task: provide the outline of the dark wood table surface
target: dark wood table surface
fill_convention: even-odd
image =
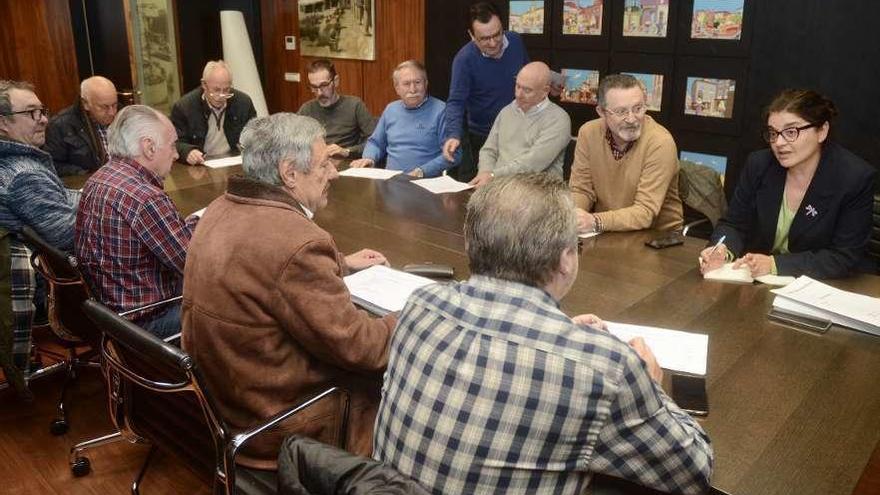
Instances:
[[[684,245],[657,251],[643,245],[652,232],[608,233],[584,241],[578,280],[562,305],[568,314],[592,312],[608,320],[706,333],[710,336],[707,386],[711,413],[700,422],[711,436],[716,456],[713,485],[733,494],[850,495],[880,439],[880,338],[835,326],[825,335],[816,335],[773,324],[765,317],[774,297],[764,285],[737,285],[703,281],[697,268],[697,256],[706,241],[688,238]],[[452,265],[459,280],[469,276],[462,233],[465,204],[470,193],[433,195],[398,176],[386,182],[342,177],[333,183],[328,206],[317,214],[315,221],[333,235],[341,251],[348,253],[366,247],[382,251],[394,266],[427,261]],[[184,215],[201,208],[225,191],[226,176],[240,172],[240,167],[213,169],[175,164],[165,188]],[[863,275],[830,284],[874,297],[880,296],[880,277]],[[68,186],[80,187],[85,178],[67,178]]]

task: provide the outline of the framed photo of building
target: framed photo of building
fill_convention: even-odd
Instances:
[[[177,33],[175,18],[175,10],[172,0],[130,0],[126,5],[128,27],[132,40],[133,61],[132,66],[133,80],[141,94],[140,103],[151,106],[169,115],[173,104],[181,97],[181,80],[179,70]]]
[[[558,102],[569,114],[572,120],[572,134],[576,135],[580,126],[587,121],[598,117],[596,111],[598,82],[608,73],[608,55],[604,52],[581,52],[559,51],[553,53],[553,62],[551,66],[554,70],[561,73],[565,80],[564,87]]]
[[[299,0],[297,3],[301,54],[305,56],[367,60],[375,60],[375,0],[355,0],[351,1],[333,0]]]
[[[615,53],[611,61],[609,74],[624,73],[631,74],[645,84],[647,95],[648,113],[656,120],[664,124],[668,124],[672,99],[673,77],[673,60],[672,56],[656,55],[648,55],[629,53]]]
[[[594,50],[607,49],[609,39],[611,12],[606,0],[566,0],[553,2],[553,26],[552,24],[554,48],[570,48]]]
[[[726,134],[736,134],[740,131],[745,96],[744,92],[747,71],[745,61],[736,59],[681,57],[676,64],[675,99],[672,115],[678,128]]]
[[[610,5],[613,10],[611,32],[612,44],[616,50],[657,53],[670,53],[674,52],[677,27],[677,12],[679,2],[674,0],[616,0]]]
[[[499,5],[499,9],[506,20],[507,29],[520,34],[531,54],[532,48],[551,48],[551,23],[550,2],[542,0],[510,0],[507,2]]]
[[[683,53],[698,55],[737,56],[745,56],[748,52],[752,30],[754,6],[754,0],[683,0],[680,6],[678,43]]]

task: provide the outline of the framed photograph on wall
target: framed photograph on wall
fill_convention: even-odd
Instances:
[[[501,12],[507,19],[507,30],[519,33],[528,48],[551,48],[551,14],[549,10],[549,2],[542,0],[510,0],[505,3],[497,3]]]
[[[746,79],[746,64],[744,60],[735,59],[682,57],[676,61],[675,96],[672,111],[673,121],[678,128],[725,134],[736,134],[740,132],[745,97]]]
[[[673,53],[675,46],[675,40],[677,29],[677,8],[679,2],[671,0],[616,0],[610,5],[613,10],[611,31],[612,45],[616,50],[657,53]]]
[[[692,163],[710,168],[720,174],[727,198],[732,194],[740,169],[740,162],[738,141],[735,137],[714,135],[689,131],[673,132],[679,152],[679,160],[686,160]]]
[[[552,27],[554,48],[567,48],[593,50],[607,49],[610,29],[611,10],[604,0],[566,0],[553,2],[553,20]]]
[[[351,3],[316,0],[301,0],[297,1],[300,38],[300,49],[303,56],[368,60],[375,60],[375,0],[357,0]]]
[[[570,115],[572,122],[572,134],[576,136],[578,130],[583,123],[598,117],[595,109],[596,101],[596,92],[599,82],[608,72],[608,55],[604,52],[558,51],[553,53],[553,70],[561,73],[565,79],[565,85],[558,102]]]
[[[673,60],[671,56],[655,55],[645,55],[626,53],[615,53],[611,60],[609,74],[628,73],[645,83],[647,94],[648,113],[656,120],[666,125],[668,122],[672,100],[673,76]]]
[[[754,0],[683,0],[680,5],[678,43],[682,53],[697,55],[732,56],[747,56],[750,43],[753,23]]]

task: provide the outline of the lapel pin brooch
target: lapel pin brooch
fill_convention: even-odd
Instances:
[[[809,216],[814,217],[818,215],[818,212],[816,208],[811,205],[808,204],[805,209],[806,209],[806,214]]]

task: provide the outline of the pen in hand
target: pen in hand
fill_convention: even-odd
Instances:
[[[707,258],[710,259],[714,253],[718,248],[726,239],[726,235],[722,235],[713,247],[709,252]],[[700,255],[699,260],[700,266],[704,266],[703,265],[708,262]]]

